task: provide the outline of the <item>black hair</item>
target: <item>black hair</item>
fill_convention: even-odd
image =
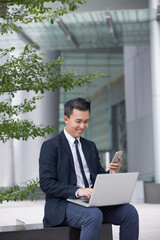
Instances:
[[[87,100],[83,98],[74,98],[76,99],[72,99],[66,102],[64,106],[64,115],[68,117],[70,117],[70,116],[73,112],[74,109],[77,109],[81,111],[89,111],[90,114],[90,110],[91,104],[90,100]]]

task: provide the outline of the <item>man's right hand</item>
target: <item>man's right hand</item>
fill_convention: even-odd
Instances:
[[[80,197],[85,196],[89,198],[91,197],[92,191],[94,189],[90,188],[80,188],[77,193],[77,196]]]

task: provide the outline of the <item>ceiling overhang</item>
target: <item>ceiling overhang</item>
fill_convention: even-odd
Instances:
[[[74,13],[70,13],[63,16],[58,19],[52,24],[46,20],[44,23],[39,23],[21,24],[23,31],[21,32],[10,34],[5,34],[1,36],[0,41],[1,46],[5,48],[12,45],[19,49],[23,48],[26,42],[30,40],[30,44],[32,42],[38,46],[42,50],[59,50],[63,51],[76,50],[98,49],[121,48],[125,45],[134,45],[149,44],[150,38],[150,22],[159,18],[159,12],[155,9],[142,9],[138,10],[126,10],[106,11],[102,11]]]

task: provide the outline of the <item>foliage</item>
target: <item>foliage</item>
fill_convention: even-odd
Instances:
[[[28,180],[30,181],[26,182],[26,186],[25,189],[21,189],[20,186],[16,185],[15,186],[10,188],[10,189],[1,188],[0,191],[0,203],[4,202],[2,201],[7,201],[7,202],[12,200],[16,201],[19,200],[23,201],[22,200],[32,199],[30,200],[37,200],[38,197],[35,192],[37,188],[38,190],[39,188],[39,183],[38,179],[34,179],[32,180]]]
[[[33,0],[35,1],[26,0],[20,1],[22,0],[4,0],[0,1],[0,17],[5,20],[7,21],[0,23],[1,33],[3,34],[9,32],[7,31],[17,30],[17,26],[13,24],[12,23],[12,22],[16,23],[17,22],[25,23],[25,24],[33,22],[43,22],[44,20],[48,20],[52,24],[53,24],[55,19],[59,16],[61,16],[69,11],[73,11],[75,10],[81,5],[85,3],[85,0],[58,0],[61,6],[53,10],[50,6],[51,3],[56,3],[56,0]],[[48,4],[46,3],[50,3],[50,4],[46,5]]]
[[[83,76],[71,70],[66,73],[56,70],[62,63],[61,57],[51,62],[51,63],[47,62],[40,56],[36,52],[36,50],[27,44],[24,49],[24,51],[20,54],[18,58],[14,57],[13,55],[1,66],[0,71],[0,76],[1,80],[0,85],[0,94],[7,92],[14,98],[14,93],[20,90],[30,91],[31,90],[37,94],[39,92],[43,94],[46,90],[50,90],[55,91],[55,89],[60,89],[58,88],[63,87],[66,91],[71,89],[76,86],[80,86],[85,83],[89,83],[91,79],[97,75],[93,73],[88,74],[90,75]],[[12,47],[11,51],[14,49]]]
[[[42,54],[38,54],[33,46],[27,44],[22,52],[16,58],[13,53],[14,47],[7,49],[0,49],[0,61],[5,58],[5,62],[0,65],[0,99],[2,100],[0,103],[0,140],[4,142],[10,139],[18,139],[26,140],[30,137],[34,138],[39,136],[44,137],[46,133],[50,133],[56,130],[54,126],[47,126],[37,125],[31,120],[26,119],[22,120],[20,118],[21,114],[32,112],[36,107],[36,102],[42,98],[45,92],[50,90],[53,91],[62,87],[66,91],[78,86],[82,86],[84,83],[89,84],[93,78],[101,76],[96,73],[90,73],[87,75],[82,75],[70,70],[66,72],[61,72],[57,70],[62,63],[62,59],[59,58],[51,62],[45,61]],[[32,1],[28,0],[0,0],[0,35],[15,31],[21,31],[22,24],[33,23],[48,21],[52,24],[56,18],[65,14],[69,11],[72,11],[78,8],[79,4],[84,4],[86,0],[58,0],[61,5],[59,8],[53,10],[50,4],[54,4],[55,0],[36,0]],[[26,189],[22,190],[19,186],[15,186],[9,189],[0,189],[0,202],[20,199],[21,200],[30,198],[34,199],[36,198],[35,191],[38,186],[38,180],[33,180],[28,182]],[[18,91],[33,92],[35,96],[29,99],[25,99],[18,105],[14,104],[14,100]]]
[[[3,100],[0,104],[0,140],[5,142],[11,138],[20,140],[18,139],[26,140],[30,137],[35,138],[39,136],[43,137],[47,134],[57,130],[52,126],[47,126],[37,125],[32,121],[27,119],[23,120],[19,119],[22,114],[33,111],[36,107],[36,102],[41,99],[45,91],[51,90],[53,92],[61,87],[65,89],[65,91],[70,90],[76,86],[80,86],[86,83],[90,83],[93,78],[100,75],[91,72],[87,75],[82,75],[70,70],[66,72],[61,72],[57,70],[63,62],[60,58],[51,62],[44,60],[42,52],[39,56],[33,45],[32,46],[27,44],[22,52],[16,57],[13,55],[14,47],[7,49],[0,49],[0,59],[4,59],[4,57],[10,56],[0,68],[0,96]],[[23,23],[36,22],[42,22],[47,19],[52,23],[57,16],[62,15],[69,10],[76,10],[79,4],[83,4],[86,0],[62,0],[60,1],[64,6],[54,10],[50,7],[47,7],[46,3],[53,3],[56,1],[33,1],[25,0],[21,1],[17,0],[4,0],[0,2],[1,12],[0,10],[0,16],[4,20],[0,22],[0,34],[6,33],[10,30],[16,30],[17,26],[14,24],[17,22]],[[23,102],[18,105],[14,105],[14,98],[19,90],[28,92],[31,91],[35,93],[31,99],[24,99]]]
[[[0,139],[4,142],[12,138],[26,140],[30,137],[34,138],[38,136],[44,137],[46,133],[50,133],[57,130],[52,126],[48,126],[44,127],[41,125],[37,126],[33,121],[25,119],[26,120],[21,120],[18,118],[19,114],[30,112],[36,109],[36,101],[42,98],[45,91],[53,90],[53,92],[61,87],[65,89],[65,91],[70,90],[76,86],[80,86],[86,83],[90,83],[93,78],[100,76],[100,74],[94,73],[90,73],[84,76],[75,72],[71,70],[65,72],[57,70],[62,63],[62,59],[58,58],[58,59],[51,62],[44,60],[41,55],[38,55],[36,50],[31,46],[27,44],[23,50],[18,57],[11,55],[1,67],[0,65],[0,95],[7,93],[7,98],[0,103]],[[36,95],[30,99],[25,99],[21,104],[17,105],[13,105],[13,101],[16,93],[19,91],[26,91],[28,92],[32,90]],[[6,56],[10,51],[10,53],[15,49],[13,48],[9,49],[0,49],[3,54],[2,57]]]

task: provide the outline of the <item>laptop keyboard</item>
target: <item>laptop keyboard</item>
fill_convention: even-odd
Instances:
[[[82,196],[81,198],[80,196],[80,200],[82,200],[84,202],[89,203],[89,199],[90,200],[88,197]]]

